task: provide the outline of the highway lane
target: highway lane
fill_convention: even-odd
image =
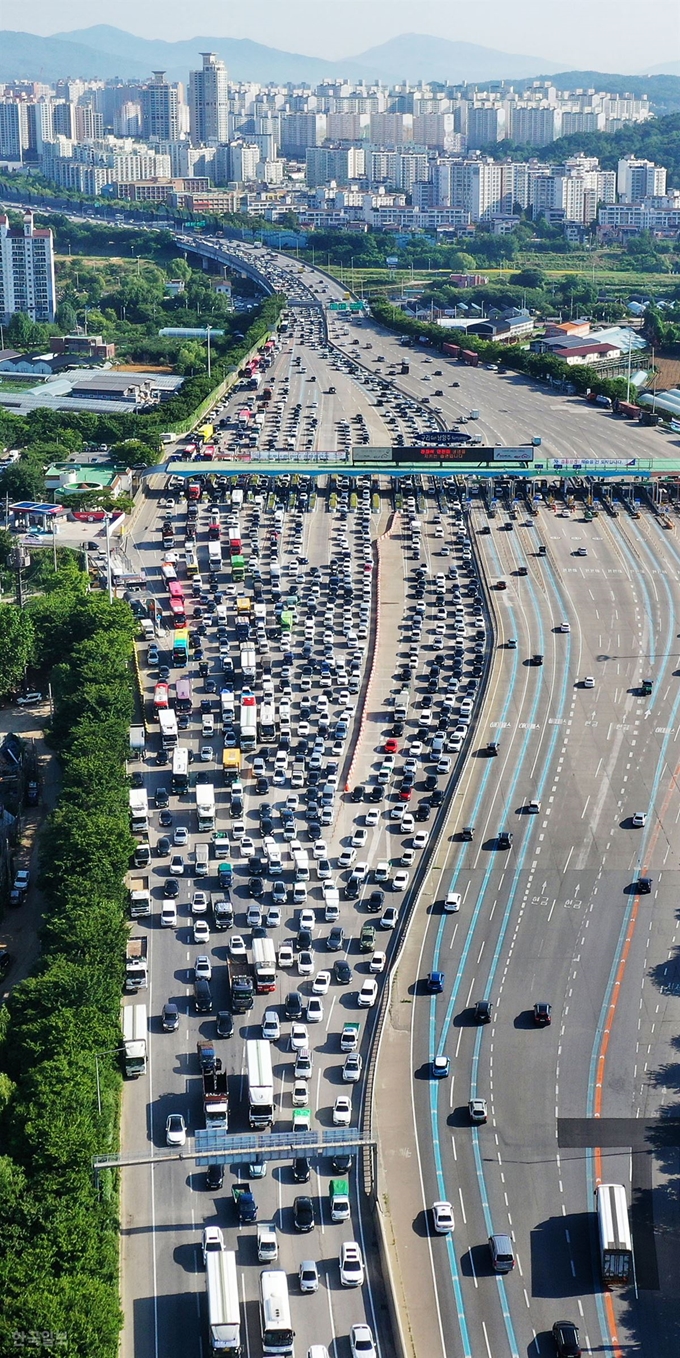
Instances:
[[[633,572],[628,583],[629,598],[621,589],[621,564],[620,539],[631,537],[632,549],[641,552],[640,536],[652,534],[651,547],[659,549],[659,528],[643,516],[639,526],[627,520],[614,526],[604,519],[585,526],[553,518],[549,538],[554,540],[550,553],[566,578],[575,615],[580,620],[583,637],[583,653],[580,662],[570,665],[569,678],[572,684],[587,670],[597,675],[595,692],[575,688],[565,723],[564,745],[560,735],[552,760],[545,770],[545,779],[552,791],[540,817],[531,817],[527,835],[532,833],[536,842],[523,869],[511,869],[500,874],[492,872],[483,897],[490,903],[488,929],[478,934],[469,955],[470,966],[461,977],[459,992],[461,1004],[478,992],[468,994],[472,972],[488,976],[489,955],[498,948],[497,924],[514,898],[514,912],[508,922],[504,946],[491,968],[499,989],[495,1022],[490,1033],[473,1029],[470,1035],[464,1016],[454,1018],[459,1028],[455,1050],[456,1092],[449,1110],[442,1109],[442,1148],[454,1135],[457,1146],[455,1176],[463,1187],[466,1215],[473,1230],[463,1229],[463,1242],[459,1242],[460,1220],[456,1236],[456,1249],[463,1263],[465,1259],[465,1244],[469,1243],[468,1263],[470,1276],[475,1265],[475,1252],[488,1233],[486,1221],[476,1221],[470,1206],[470,1196],[479,1198],[480,1154],[486,1164],[486,1153],[470,1154],[466,1165],[463,1148],[478,1137],[482,1146],[492,1126],[501,1148],[496,1151],[503,1163],[496,1177],[488,1170],[481,1198],[496,1227],[509,1213],[518,1243],[518,1255],[525,1277],[517,1287],[518,1273],[505,1284],[505,1303],[511,1319],[502,1320],[503,1304],[496,1334],[487,1314],[485,1324],[493,1343],[507,1346],[531,1344],[534,1329],[538,1337],[537,1351],[545,1350],[544,1328],[555,1316],[554,1296],[572,1297],[581,1288],[590,1295],[590,1303],[584,1294],[585,1322],[591,1341],[596,1342],[598,1318],[593,1308],[589,1253],[577,1250],[584,1242],[583,1212],[586,1204],[583,1181],[583,1152],[576,1156],[581,1179],[578,1195],[571,1193],[568,1213],[573,1220],[565,1226],[561,1217],[560,1191],[565,1183],[574,1190],[572,1167],[555,1157],[554,1107],[558,1107],[560,1116],[583,1115],[588,1064],[601,1000],[606,991],[608,974],[621,923],[623,889],[639,869],[639,850],[630,847],[623,863],[620,845],[621,834],[640,836],[640,831],[609,832],[611,839],[618,838],[611,869],[606,859],[612,845],[601,842],[605,831],[598,828],[612,815],[621,818],[622,806],[613,804],[611,784],[621,778],[621,792],[627,792],[626,781],[633,776],[626,772],[626,762],[635,764],[641,805],[651,793],[650,783],[661,752],[653,749],[659,735],[646,736],[644,749],[638,751],[639,729],[645,718],[637,711],[642,701],[624,692],[626,686],[636,685],[640,677],[638,656],[648,652],[647,620],[652,618],[647,607],[638,608],[639,634],[629,635],[631,653],[625,666],[620,658],[606,663],[607,679],[601,674],[606,665],[597,661],[603,642],[602,623],[608,624],[604,637],[605,649],[620,638],[621,618],[634,618],[636,603],[646,605]],[[491,1126],[474,1132],[450,1130],[466,1122],[463,1110],[467,1092],[474,1085],[483,1096],[491,1098],[492,1116]],[[634,1045],[624,1027],[619,1038],[621,1045],[616,1060],[609,1056],[612,1086],[619,1092],[619,1105],[627,1103],[631,1064],[626,1055]],[[575,568],[567,564],[578,529],[612,540],[594,548],[600,557],[600,565],[591,565],[593,546],[589,546],[589,567],[578,565],[579,580],[569,579]],[[555,1025],[545,1032],[523,1034],[522,1029],[533,1026],[526,1011],[537,997],[551,1000],[555,1009]],[[635,732],[633,749],[623,744],[616,727],[627,727],[626,715],[631,715],[630,725]],[[460,883],[470,881],[470,889],[463,894],[472,906],[480,879],[461,871]],[[532,1042],[532,1058],[517,1057],[517,1043],[525,1037]],[[421,1044],[423,1053],[431,1054],[433,1049],[429,1015]],[[672,624],[663,607],[653,619],[666,635]],[[666,918],[664,933],[671,949],[676,927],[675,917]],[[562,1179],[556,1179],[555,1172],[535,1171],[542,1157],[562,1173]],[[477,1269],[472,1304],[472,1315],[484,1285]],[[641,975],[631,964],[628,974],[637,996]],[[555,708],[549,704],[539,713],[539,727],[545,732],[547,713]],[[599,765],[609,757],[611,767],[602,783]],[[668,1042],[668,1019],[659,1023],[663,1042]],[[516,1069],[522,1080],[508,1081],[506,1071]],[[574,1244],[570,1254],[566,1235],[570,1223]],[[614,572],[618,587],[613,602],[610,581]],[[619,1151],[617,1171],[607,1170],[614,1177],[622,1178]],[[613,1115],[631,1115],[631,1107],[620,1108]],[[570,1275],[572,1256],[577,1270],[577,1283]],[[499,568],[497,559],[489,562],[490,576]],[[597,815],[588,810],[589,804],[599,801]],[[435,1028],[439,1050],[442,1040],[438,1023]],[[516,836],[513,857],[522,852]],[[557,821],[548,819],[550,811],[559,810]],[[515,806],[519,811],[525,798],[516,797]],[[460,939],[461,921],[457,919],[454,926]],[[517,760],[513,772],[528,765]],[[649,780],[640,772],[650,764]],[[591,921],[591,913],[596,903],[599,913]],[[647,957],[650,944],[644,936],[644,950]],[[590,922],[598,924],[591,934],[587,933]],[[563,1265],[570,1269],[566,1286]],[[634,1022],[638,1023],[638,1004],[634,1008]],[[528,1299],[521,1300],[522,1289],[527,1288]],[[611,693],[609,672],[615,682]],[[555,617],[555,603],[548,610]],[[502,1290],[494,1283],[492,1293]],[[578,839],[574,829],[582,826]],[[580,842],[583,835],[588,836],[585,845]],[[574,1200],[580,1205],[575,1216]],[[567,639],[558,635],[556,643]],[[538,1060],[536,1038],[540,1043]],[[498,802],[506,795],[503,788]],[[492,828],[495,810],[488,827]],[[557,1021],[563,1025],[558,1034]]]

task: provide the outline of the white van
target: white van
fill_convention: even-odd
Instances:
[[[209,847],[207,843],[197,843],[195,851],[195,876],[207,876],[209,871]]]

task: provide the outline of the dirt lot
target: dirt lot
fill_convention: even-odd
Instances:
[[[25,739],[35,739],[42,799],[37,807],[23,809],[21,842],[16,851],[16,866],[30,866],[31,881],[26,902],[22,907],[7,910],[0,924],[0,940],[7,943],[13,962],[0,986],[0,1003],[4,999],[10,989],[31,972],[39,955],[38,931],[43,911],[43,897],[35,884],[38,871],[37,843],[39,830],[46,816],[55,804],[60,784],[60,772],[58,762],[48,749],[43,738],[42,723],[50,713],[46,703],[39,708],[25,709],[8,706],[0,710],[0,738],[11,731]]]
[[[680,359],[674,356],[666,358],[655,353],[655,367],[659,370],[657,375],[656,386],[657,391],[680,386]]]

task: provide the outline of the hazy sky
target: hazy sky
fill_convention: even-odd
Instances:
[[[6,4],[0,24],[45,35],[98,24],[111,24],[144,37],[173,40],[201,35],[251,38],[264,44],[306,54],[335,58],[352,55],[401,33],[418,32],[544,58],[566,67],[632,73],[680,59],[680,7],[676,0],[475,0],[475,4],[458,0],[339,0],[264,0],[248,5],[201,0],[117,0],[115,7],[103,0],[33,0],[27,10]]]

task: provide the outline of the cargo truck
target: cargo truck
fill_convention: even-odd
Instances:
[[[177,743],[178,737],[178,727],[176,714],[174,710],[168,709],[160,710],[158,714],[162,746],[166,750],[174,749]]]
[[[347,1179],[336,1178],[331,1180],[329,1187],[330,1210],[331,1220],[336,1223],[349,1219],[350,1215],[349,1184]]]
[[[129,912],[131,919],[149,915],[151,911],[151,901],[148,875],[130,879],[129,890]]]
[[[126,993],[136,993],[139,989],[148,987],[148,941],[147,936],[129,937],[126,948],[124,989]]]
[[[249,1183],[237,1183],[232,1186],[232,1198],[237,1210],[239,1224],[254,1223],[257,1219],[257,1205],[253,1194],[250,1189]]]
[[[223,777],[224,783],[228,786],[239,780],[241,767],[241,751],[238,747],[224,746],[222,754],[222,759]]]
[[[254,681],[256,677],[256,652],[253,646],[241,647],[240,656],[241,669],[244,679],[250,681]]]
[[[208,1326],[210,1349],[213,1354],[220,1354],[224,1358],[240,1358],[242,1351],[238,1282],[235,1252],[223,1250],[209,1250],[206,1255],[206,1285],[208,1309]]]
[[[129,805],[131,825],[132,834],[147,834],[149,828],[147,792],[145,788],[130,788],[129,793]]]
[[[275,1224],[273,1221],[258,1223],[257,1230],[257,1257],[259,1263],[267,1263],[276,1261],[278,1257],[278,1244]]]
[[[263,938],[253,938],[252,944],[253,964],[257,994],[272,993],[276,988],[276,957],[274,941],[270,936]]]
[[[218,860],[228,858],[230,853],[230,845],[228,833],[225,831],[214,831],[211,837],[214,857]]]
[[[215,826],[215,790],[213,784],[196,784],[196,805],[199,833],[214,830]]]
[[[121,1013],[121,1025],[123,1036],[124,1067],[126,1077],[135,1078],[147,1073],[147,1009],[145,1004],[131,1004],[122,1006]]]
[[[143,758],[145,753],[146,746],[145,727],[141,725],[130,726],[129,733],[129,744],[130,758]]]
[[[263,1130],[272,1125],[274,1113],[274,1097],[272,1064],[270,1043],[262,1039],[246,1041],[246,1056],[250,1128]]]
[[[247,1012],[254,1006],[254,986],[252,968],[249,962],[243,959],[235,959],[230,957],[227,961],[227,967],[230,995],[230,1008],[233,1014],[241,1014]]]
[[[226,1131],[228,1127],[228,1095],[227,1072],[221,1069],[221,1062],[214,1061],[212,1070],[203,1070],[203,1089],[205,1122],[206,1128]]]
[[[221,1070],[222,1066],[221,1060],[217,1055],[216,1049],[212,1040],[208,1039],[199,1039],[197,1043],[197,1054],[201,1073],[210,1072],[217,1070]]]
[[[227,930],[233,927],[234,919],[234,912],[232,903],[228,898],[223,895],[216,895],[212,897],[212,910],[214,925],[217,931],[222,931]]]
[[[304,882],[309,881],[310,874],[309,867],[309,856],[307,850],[296,850],[293,855],[295,880],[299,882]]]

